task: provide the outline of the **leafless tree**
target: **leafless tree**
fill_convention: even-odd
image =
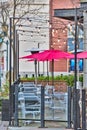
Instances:
[[[13,50],[12,48],[13,52],[13,69],[16,74],[14,67],[16,62],[15,61],[16,53],[15,46],[14,42],[15,44],[15,33],[14,35],[15,29],[15,25],[18,23],[22,23],[20,22],[24,19],[21,18],[30,17],[36,17],[34,16],[38,15],[39,10],[45,5],[41,4],[37,4],[36,1],[37,0],[24,0],[26,1],[22,0],[6,0],[4,3],[3,0],[2,1],[1,3],[0,1],[0,12],[1,16],[0,21],[2,32],[4,32],[5,36],[4,34],[3,37],[7,36],[9,39],[9,32],[8,34],[9,28],[9,18],[12,17],[12,33],[13,31],[12,39],[12,43],[11,43]],[[14,75],[13,77],[15,77]],[[19,19],[16,19],[17,18]]]
[[[35,0],[25,0],[27,1],[21,0],[7,0],[3,2],[3,0],[2,1],[1,3],[0,1],[0,15],[1,13],[0,18],[1,16],[0,20],[0,24],[2,25],[0,25],[2,28],[2,30],[6,31],[7,34],[8,30],[7,25],[9,24],[8,20],[9,22],[9,17],[14,17],[12,18],[18,17],[18,21],[17,19],[15,24],[19,21],[21,21],[23,17],[27,16],[26,15],[30,16],[33,15],[33,16],[37,15],[39,10],[41,9],[43,5],[41,5],[37,6],[39,5],[35,3]],[[37,5],[33,7],[32,5]],[[14,21],[13,24],[14,26]]]

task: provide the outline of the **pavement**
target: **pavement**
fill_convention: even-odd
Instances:
[[[8,121],[0,121],[0,130],[8,130],[9,121],[8,123]]]
[[[35,127],[31,127],[27,126],[29,127],[10,127],[6,130],[66,130],[66,129],[67,128],[41,128]],[[68,130],[69,130],[71,129],[67,129]]]
[[[15,127],[12,126],[9,126],[9,122],[7,121],[0,121],[0,130],[71,130],[73,129],[61,128],[56,128],[52,127],[54,128],[50,128],[44,127],[45,128],[37,127],[26,126],[18,127],[13,126]]]

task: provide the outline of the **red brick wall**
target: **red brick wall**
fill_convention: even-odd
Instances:
[[[76,7],[80,6],[79,1],[80,0],[50,0],[50,22],[51,26],[50,31],[50,49],[56,49],[60,50],[67,51],[67,25],[69,22],[69,21],[62,19],[54,17],[54,9],[58,9],[71,8],[75,8],[76,5]],[[67,60],[62,60],[62,63],[61,61],[55,62],[54,69],[55,72],[62,72],[60,71],[65,72],[67,71]],[[50,65],[50,72],[51,70],[51,63]]]

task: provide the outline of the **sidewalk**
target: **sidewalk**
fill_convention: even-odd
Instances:
[[[46,128],[34,127],[29,126],[15,127],[16,126],[13,127],[9,126],[9,122],[7,121],[0,121],[0,130],[71,130],[73,129],[61,128],[62,127],[54,128],[50,128],[44,127]]]
[[[29,127],[10,127],[6,130],[71,130],[73,129],[60,128],[41,128],[35,127],[31,127],[27,126]]]
[[[0,121],[0,130],[8,130],[9,121],[8,123],[8,121]]]

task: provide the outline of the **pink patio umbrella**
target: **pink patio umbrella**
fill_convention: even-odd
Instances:
[[[21,57],[19,58],[22,59],[26,59],[33,58],[39,61],[40,60],[45,60],[43,61],[55,59],[68,58],[73,58],[74,57],[73,54],[69,53],[59,50],[45,50],[45,51],[38,53],[34,54]]]
[[[69,53],[59,50],[45,50],[45,51],[38,53],[34,54],[21,57],[19,58],[22,59],[28,59],[32,58],[39,61],[45,61],[52,60],[52,85],[54,85],[54,79],[53,81],[54,77],[53,79],[54,75],[54,72],[53,74],[54,70],[54,60],[57,59],[66,58],[70,58],[74,57],[73,54]]]

